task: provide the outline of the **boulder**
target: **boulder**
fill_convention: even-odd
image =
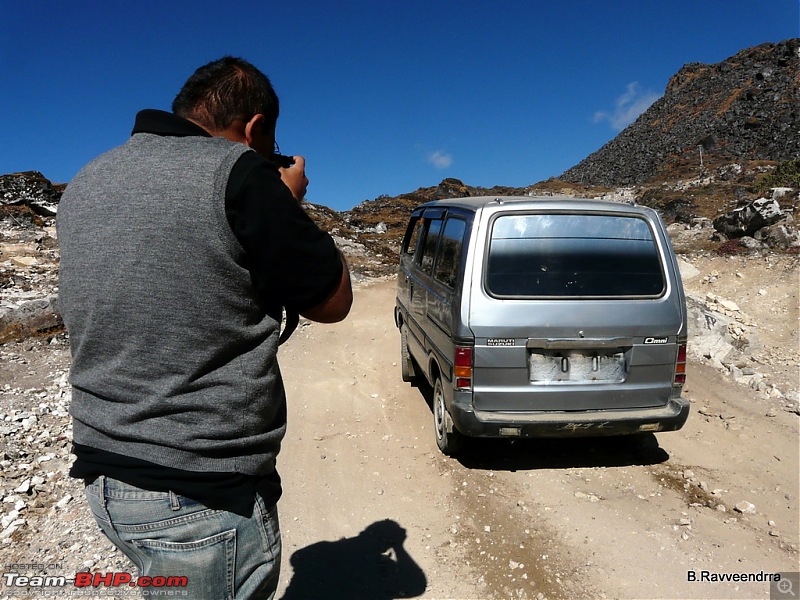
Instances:
[[[64,185],[54,185],[40,173],[36,171],[29,171],[4,175],[0,176],[0,205],[27,205],[36,213],[43,216],[55,216],[57,209],[57,205],[63,191]]]
[[[16,340],[24,339],[28,337],[45,334],[51,331],[59,330],[63,326],[58,305],[58,299],[56,294],[52,294],[46,297],[15,303],[6,301],[0,307],[0,343]]]
[[[781,222],[761,229],[755,235],[756,239],[760,240],[764,244],[771,248],[784,249],[800,246],[800,231],[789,223],[785,223]]]
[[[714,229],[730,238],[753,237],[757,231],[767,226],[774,224],[783,219],[785,215],[776,200],[761,198],[728,213],[718,216],[713,222]]]

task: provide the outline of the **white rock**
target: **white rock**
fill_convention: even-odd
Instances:
[[[735,510],[741,513],[746,514],[752,514],[756,513],[756,507],[751,503],[747,501],[741,501],[735,505]]]
[[[12,522],[19,518],[20,514],[18,510],[15,509],[10,512],[4,516],[0,519],[0,527],[5,528],[9,526]]]
[[[73,498],[71,494],[67,494],[56,503],[56,507],[59,509],[63,509],[64,508],[71,502]]]
[[[12,257],[11,262],[16,265],[26,267],[33,266],[39,264],[39,262],[36,257],[30,256],[21,256],[17,257]]]
[[[681,276],[684,281],[690,280],[700,275],[700,271],[695,267],[689,263],[684,260],[680,259],[678,261],[678,265]]]
[[[21,526],[25,524],[25,520],[21,518],[15,520],[8,525],[0,534],[0,540],[4,540],[8,538]]]
[[[736,303],[732,301],[725,299],[720,298],[718,302],[722,307],[728,310],[737,312],[741,310]]]

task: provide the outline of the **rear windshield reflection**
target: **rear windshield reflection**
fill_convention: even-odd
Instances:
[[[638,296],[651,297],[661,295],[666,287],[658,250],[649,224],[641,218],[603,215],[567,215],[533,214],[500,216],[494,221],[490,241],[486,280],[487,291],[495,296],[518,297],[601,297]]]

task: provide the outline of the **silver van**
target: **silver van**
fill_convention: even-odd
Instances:
[[[687,320],[684,294],[675,256],[663,222],[653,209],[627,204],[583,199],[544,197],[476,197],[429,202],[414,209],[401,247],[395,317],[401,336],[401,371],[404,382],[424,377],[433,388],[433,410],[436,441],[443,454],[458,452],[465,437],[542,437],[618,435],[679,430],[688,418],[689,401],[681,396],[685,379]]]

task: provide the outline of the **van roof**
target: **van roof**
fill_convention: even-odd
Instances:
[[[586,209],[605,210],[624,207],[624,210],[629,210],[637,205],[626,202],[567,196],[478,196],[474,197],[468,197],[437,200],[425,203],[416,208],[443,207],[447,206],[458,207],[474,210],[490,205],[505,205],[509,204],[522,205],[528,204],[532,206],[544,204],[550,204],[554,207],[566,208],[570,204],[579,204],[581,208]],[[641,210],[646,207],[636,207]]]

